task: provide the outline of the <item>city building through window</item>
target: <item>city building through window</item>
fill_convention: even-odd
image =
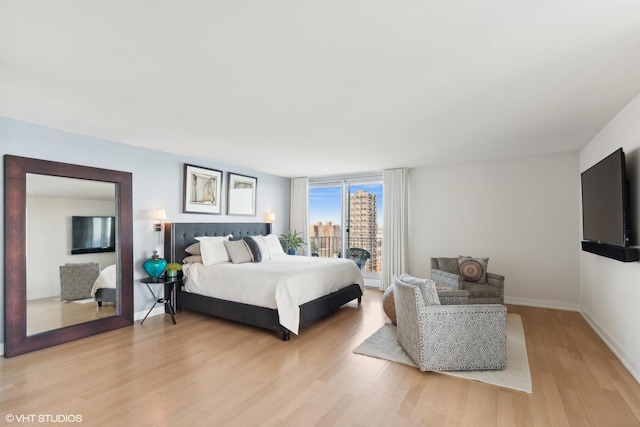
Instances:
[[[367,176],[309,180],[309,215],[310,231],[309,236],[312,255],[322,257],[342,257],[346,254],[360,265],[366,277],[379,278],[382,257],[381,248],[383,220],[382,215],[382,199],[383,187],[381,174]]]

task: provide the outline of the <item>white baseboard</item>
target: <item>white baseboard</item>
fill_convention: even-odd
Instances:
[[[0,356],[3,356],[4,354],[4,343],[0,343]]]
[[[165,314],[165,308],[164,304],[160,304],[160,305],[153,308],[150,313],[148,317],[157,316],[155,315]],[[144,319],[144,318],[149,310],[147,310],[149,309],[134,313],[134,321],[140,320]]]
[[[505,297],[504,300],[505,304],[509,304],[527,306],[542,308],[554,309],[566,311],[579,311],[579,305],[577,304],[568,303],[555,301],[534,299],[511,297]]]
[[[592,318],[587,311],[581,309],[580,313],[591,327],[620,361],[636,380],[640,384],[640,368],[620,347],[613,338],[608,335],[595,319]]]

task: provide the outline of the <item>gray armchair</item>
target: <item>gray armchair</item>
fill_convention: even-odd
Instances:
[[[476,370],[503,369],[506,365],[506,309],[503,305],[493,304],[459,305],[440,305],[435,287],[431,281],[425,281],[420,287],[406,283],[394,277],[396,315],[397,319],[397,340],[400,345],[419,368],[423,371]]]
[[[486,283],[483,284],[465,281],[463,277],[459,274],[457,258],[431,258],[431,279],[437,283],[450,287],[454,290],[462,290],[468,292],[468,304],[504,304],[504,276],[487,272],[486,275]]]
[[[77,264],[69,263],[59,267],[60,271],[61,295],[61,300],[72,301],[72,300],[87,299],[92,297],[91,290],[100,273],[99,264],[94,262]]]

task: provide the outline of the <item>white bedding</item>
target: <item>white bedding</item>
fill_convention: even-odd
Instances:
[[[95,297],[96,291],[101,288],[116,288],[116,264],[104,268],[100,273],[99,276],[94,283],[91,292],[91,297]]]
[[[206,266],[200,263],[184,264],[183,269],[185,280],[185,289],[189,292],[216,298],[274,309],[278,311],[280,324],[293,333],[298,334],[300,315],[299,306],[305,303],[336,291],[353,284],[358,284],[364,294],[364,281],[361,271],[351,259],[277,255],[272,259],[258,263],[233,264],[232,262]]]

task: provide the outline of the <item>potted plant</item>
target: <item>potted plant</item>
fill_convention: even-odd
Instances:
[[[182,271],[182,265],[178,263],[169,263],[166,268],[166,274],[168,279],[173,279],[177,278],[178,271]]]
[[[284,243],[284,248],[289,255],[294,255],[297,253],[297,249],[303,246],[305,243],[301,236],[302,234],[301,232],[297,232],[297,230],[290,230],[286,233],[280,235]]]

